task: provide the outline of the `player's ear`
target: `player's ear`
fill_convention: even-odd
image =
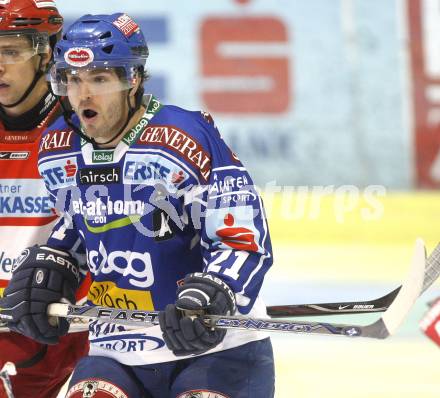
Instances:
[[[41,62],[40,67],[42,71],[47,71],[52,58],[52,49],[50,48],[49,47],[46,53],[40,54],[41,59],[40,63]]]
[[[133,86],[130,90],[130,94],[129,92],[130,97],[135,97],[135,96],[138,91],[141,84],[141,78],[138,73],[133,79]]]
[[[141,78],[140,74],[136,74],[136,75],[133,79],[133,85],[131,89],[129,91],[129,99],[131,106],[136,106],[138,94],[139,90],[141,90],[141,86],[143,83],[142,76]]]

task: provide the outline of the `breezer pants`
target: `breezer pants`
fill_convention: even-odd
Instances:
[[[271,344],[268,338],[231,349],[187,359],[151,365],[139,366],[129,366],[123,365],[110,358],[99,356],[89,356],[82,359],[75,369],[69,388],[68,398],[86,397],[153,398],[274,398],[274,362]]]

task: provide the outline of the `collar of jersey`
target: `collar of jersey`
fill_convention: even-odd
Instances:
[[[92,144],[81,138],[81,150],[85,165],[117,163],[124,155],[130,147],[138,138],[148,125],[153,116],[164,106],[152,95],[148,95],[144,97],[144,106],[147,108],[141,118],[135,126],[127,132],[115,148],[110,148],[94,149]]]

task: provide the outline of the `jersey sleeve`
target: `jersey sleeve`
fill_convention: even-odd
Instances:
[[[228,147],[221,137],[209,115],[204,114],[204,127],[207,132],[207,143],[210,155],[210,167],[209,172],[205,173],[206,183],[194,188],[187,200],[190,214],[194,226],[199,232],[204,265],[204,271],[214,274],[226,282],[235,292],[239,311],[245,314],[250,311],[263,283],[264,277],[273,262],[270,238],[262,200],[249,174],[237,157]]]
[[[47,245],[51,247],[60,249],[69,252],[73,257],[77,259],[78,263],[86,265],[86,258],[84,245],[72,218],[68,213],[63,213],[59,221],[55,225],[47,241]]]
[[[73,256],[84,269],[81,270],[85,275],[87,266],[84,245],[72,218],[71,205],[72,199],[78,192],[73,183],[73,177],[71,177],[71,181],[66,179],[60,184],[60,174],[66,169],[66,176],[69,171],[68,168],[77,168],[72,156],[69,156],[66,152],[62,157],[52,156],[47,156],[48,154],[40,150],[38,165],[38,170],[44,182],[52,207],[60,217],[58,221],[55,225],[47,241],[47,245],[51,247],[67,251]],[[44,132],[42,139],[42,143],[47,142],[46,137],[50,136],[51,132],[51,127]],[[59,132],[56,128],[54,131]]]

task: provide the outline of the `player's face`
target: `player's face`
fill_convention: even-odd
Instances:
[[[93,138],[98,142],[106,141],[120,130],[125,123],[128,114],[127,91],[123,85],[115,71],[111,69],[104,69],[100,70],[93,70],[75,71],[75,73],[67,73],[67,95],[70,103],[78,116],[83,127],[87,135]]]
[[[20,99],[32,82],[39,65],[39,57],[34,54],[30,41],[25,37],[0,36],[0,103],[5,105],[12,104]]]

